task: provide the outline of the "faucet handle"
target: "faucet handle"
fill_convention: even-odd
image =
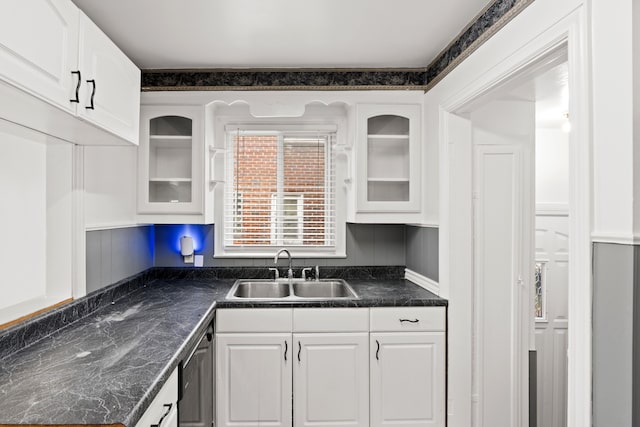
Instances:
[[[311,267],[307,267],[302,269],[302,280],[304,281],[308,280],[306,273],[311,271],[312,269]]]
[[[279,270],[276,268],[269,268],[269,271],[274,271],[275,276],[275,280],[278,280],[279,278]]]

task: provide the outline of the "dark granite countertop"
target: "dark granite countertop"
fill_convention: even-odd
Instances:
[[[153,279],[146,284],[82,317],[12,353],[6,354],[0,361],[0,424],[61,425],[121,425],[133,427],[173,370],[195,344],[213,318],[215,308],[264,306],[335,307],[369,307],[373,306],[446,305],[447,301],[405,280],[348,280],[361,299],[356,301],[326,302],[298,302],[286,304],[232,302],[223,300],[235,280],[191,277]],[[0,345],[16,341],[5,339],[0,335]]]

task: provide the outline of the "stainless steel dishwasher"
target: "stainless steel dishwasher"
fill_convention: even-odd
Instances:
[[[210,325],[185,362],[181,364],[178,409],[178,427],[212,427],[214,422],[215,407],[214,386],[214,344],[213,326]]]

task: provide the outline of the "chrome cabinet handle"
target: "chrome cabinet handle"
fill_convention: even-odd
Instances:
[[[379,358],[380,344],[378,340],[376,340],[377,347],[376,354],[376,360],[379,360]]]
[[[94,110],[94,98],[96,91],[96,83],[94,79],[91,79],[86,81],[87,83],[91,83],[93,87],[91,96],[90,101],[90,106],[87,106],[84,108]]]
[[[173,404],[169,403],[171,404],[164,404],[163,407],[167,408],[164,414],[162,415],[157,424],[151,424],[151,426],[149,427],[160,427],[163,421],[169,413],[171,411]]]
[[[73,103],[78,103],[80,102],[79,97],[79,91],[81,83],[81,73],[78,69],[77,71],[71,71],[71,74],[76,74],[78,75],[77,86],[76,84],[75,95],[75,99],[71,99],[70,102]]]
[[[285,339],[285,343],[284,358],[285,363],[287,360],[288,342]]]
[[[412,320],[408,319],[399,319],[400,322],[403,323],[401,322],[417,323],[419,322],[419,318],[418,320],[417,318]]]

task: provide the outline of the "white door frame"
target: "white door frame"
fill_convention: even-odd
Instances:
[[[568,427],[591,427],[592,361],[591,339],[592,330],[591,229],[592,214],[591,199],[591,115],[590,56],[588,38],[588,21],[584,8],[579,8],[516,50],[504,60],[440,105],[440,125],[441,193],[440,264],[446,266],[455,261],[455,268],[442,268],[447,276],[440,279],[448,282],[448,289],[471,289],[465,279],[473,277],[473,252],[468,248],[473,238],[473,231],[469,223],[471,213],[460,213],[460,207],[470,206],[472,195],[471,172],[455,167],[470,163],[470,132],[460,127],[458,118],[454,113],[524,70],[559,47],[567,45],[568,57],[570,101],[569,108],[572,126],[570,137],[570,172],[569,223],[570,243],[569,284],[568,288],[569,308],[568,314],[571,331],[569,335],[568,386]],[[463,397],[466,402],[456,402],[456,411],[463,405],[467,413],[471,405],[471,344],[472,316],[461,313],[473,311],[473,296],[465,294],[455,301],[454,292],[450,292],[451,315],[461,316],[457,323],[464,330],[451,332],[464,334],[464,346],[449,351],[460,351],[464,354],[456,356],[461,370],[470,373],[463,384],[458,374],[455,384],[450,384],[449,390],[457,389],[457,399]],[[468,144],[455,144],[466,136]]]

